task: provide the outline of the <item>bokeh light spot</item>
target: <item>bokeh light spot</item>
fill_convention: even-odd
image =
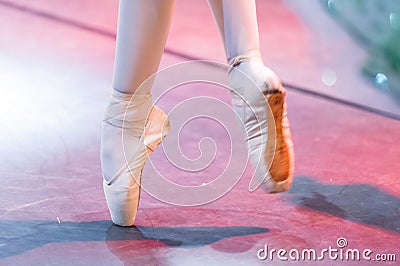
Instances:
[[[337,77],[336,72],[330,69],[326,69],[322,71],[321,76],[321,81],[327,86],[331,87],[335,85],[337,81]]]
[[[389,83],[388,79],[386,75],[382,73],[377,73],[375,77],[375,86],[381,90],[385,91],[389,91]]]
[[[389,19],[390,25],[392,28],[392,29],[396,30],[400,30],[400,14],[398,13],[391,12],[389,16]]]
[[[329,9],[333,9],[334,7],[334,1],[332,0],[328,0],[327,3],[327,5]]]

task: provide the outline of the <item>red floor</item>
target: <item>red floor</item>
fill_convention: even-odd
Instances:
[[[400,121],[344,104],[334,100],[288,88],[289,115],[295,145],[296,165],[294,185],[289,192],[277,195],[266,195],[261,191],[249,192],[248,187],[252,170],[248,167],[237,185],[221,198],[203,206],[180,207],[164,203],[146,193],[142,195],[136,228],[123,228],[112,225],[102,190],[99,151],[101,121],[110,90],[114,47],[114,37],[117,7],[115,1],[47,1],[0,1],[0,93],[0,120],[2,124],[0,135],[0,175],[3,185],[0,189],[0,265],[272,265],[316,263],[311,261],[282,261],[274,254],[264,260],[257,258],[263,248],[293,250],[315,249],[319,256],[323,249],[336,248],[345,252],[350,249],[372,249],[370,256],[395,254],[397,262],[378,262],[383,265],[397,265],[400,258],[400,186],[398,180],[400,169],[399,159]],[[328,47],[322,46],[316,49],[315,41],[321,34],[303,20],[304,12],[290,1],[259,1],[260,28],[265,59],[280,74],[285,82],[308,90],[399,115],[398,107],[387,96],[370,88],[365,80],[350,71],[338,70],[338,83],[329,89],[320,82],[321,66],[327,62]],[[223,49],[205,1],[177,1],[177,9],[161,68],[193,58],[204,58],[224,62]],[[197,144],[203,137],[210,136],[218,149],[212,165],[202,171],[188,173],[170,165],[160,146],[152,156],[143,173],[143,180],[152,180],[156,169],[171,181],[183,185],[200,185],[211,181],[224,169],[231,147],[222,127],[209,120],[198,120],[184,128],[180,141],[182,151],[190,160],[202,155]],[[174,106],[194,96],[213,97],[229,105],[229,93],[220,87],[202,83],[196,83],[179,88],[166,95],[159,104],[165,109],[172,112]],[[361,60],[362,52],[343,34],[348,50],[343,54],[340,47],[332,51],[331,57],[352,54],[353,61]],[[372,261],[344,261],[339,258],[331,260],[327,252],[319,264],[327,265],[379,263]],[[215,146],[205,140],[202,144],[204,155],[194,167],[204,166]],[[234,126],[232,114],[225,114],[232,139],[241,139],[241,130]],[[221,76],[224,71],[211,65],[201,65],[204,75]],[[178,110],[171,114],[172,127],[185,115]],[[239,171],[244,162],[238,157],[233,162],[233,171]],[[165,141],[166,146],[176,144],[177,135],[170,135]],[[235,141],[234,148],[245,153],[244,142]],[[194,103],[193,111],[205,112],[203,103]],[[210,106],[206,109],[213,114],[222,113],[222,108]],[[336,241],[345,237],[348,246],[339,249]],[[154,94],[161,94],[166,89],[156,86]],[[346,63],[338,59],[334,64],[337,68]],[[200,19],[205,27],[198,27]],[[329,43],[325,37],[320,43]]]

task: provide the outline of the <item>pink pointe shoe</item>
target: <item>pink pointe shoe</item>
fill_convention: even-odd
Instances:
[[[288,190],[291,186],[293,178],[294,166],[294,153],[290,130],[289,123],[286,113],[286,92],[280,80],[275,73],[264,65],[258,51],[254,51],[242,56],[237,56],[229,61],[231,68],[229,72],[229,80],[232,91],[232,105],[244,125],[247,135],[247,141],[250,161],[255,169],[255,173],[249,188],[253,187],[249,190],[254,190],[260,185],[267,193],[276,193]]]
[[[151,94],[139,95],[131,95],[113,91],[103,122],[102,135],[101,159],[103,175],[103,186],[106,199],[112,220],[116,224],[122,226],[131,226],[134,224],[139,203],[141,184],[141,175],[146,161],[149,156],[166,136],[169,132],[170,127],[167,115],[160,109],[152,104]]]

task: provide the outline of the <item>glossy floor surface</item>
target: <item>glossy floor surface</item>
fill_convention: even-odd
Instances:
[[[69,1],[29,0],[0,1],[0,122],[0,181],[0,265],[275,265],[316,263],[306,259],[301,261],[283,261],[274,253],[263,260],[257,257],[265,256],[264,248],[289,251],[315,249],[319,257],[323,249],[338,249],[338,258],[329,258],[328,252],[319,263],[326,265],[378,263],[362,259],[362,251],[371,249],[370,259],[397,257],[397,262],[380,262],[376,265],[397,265],[400,260],[400,187],[399,180],[400,134],[399,107],[388,95],[376,90],[360,75],[358,66],[365,53],[315,2],[306,9],[295,1],[258,1],[258,13],[264,58],[268,65],[275,69],[288,86],[288,110],[296,152],[296,167],[293,188],[285,194],[268,195],[259,190],[252,192],[247,191],[252,169],[247,167],[236,186],[222,197],[205,205],[184,207],[168,204],[154,198],[151,192],[142,194],[136,227],[124,228],[112,225],[103,194],[99,156],[101,121],[110,92],[117,8],[116,1],[74,0]],[[177,1],[174,19],[166,51],[161,64],[162,68],[192,59],[207,59],[224,62],[223,48],[206,1]],[[201,156],[203,152],[218,148],[212,164],[201,171],[192,173],[171,166],[160,146],[152,156],[143,173],[143,179],[148,180],[159,171],[172,182],[183,185],[200,185],[212,181],[223,169],[231,148],[223,129],[208,119],[185,127],[179,141],[183,153],[191,160]],[[186,99],[203,96],[215,98],[229,105],[229,93],[221,87],[203,83],[193,83],[171,92],[159,104],[169,112]],[[329,88],[321,80],[321,72],[326,65],[337,70],[337,83]],[[361,261],[345,261],[339,257],[349,249],[359,249]],[[204,75],[224,75],[223,69],[205,63],[201,68]],[[219,112],[217,108],[197,102],[192,110]],[[312,7],[323,26],[319,28],[310,22]],[[215,146],[197,146],[207,135],[213,139]],[[244,159],[237,156],[233,162],[237,174]],[[172,125],[186,114],[175,112],[171,117]],[[241,136],[241,129],[233,127],[229,133],[235,137]],[[234,147],[245,152],[244,141],[237,141]],[[177,143],[177,139],[173,136],[166,138],[166,144]],[[155,87],[155,94],[160,94],[165,88]],[[331,39],[339,39],[342,45],[334,45]]]

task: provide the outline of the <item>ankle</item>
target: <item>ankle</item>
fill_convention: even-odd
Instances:
[[[256,50],[251,50],[241,54],[227,58],[227,61],[229,65],[233,68],[239,65],[244,61],[248,61],[263,63],[260,51],[258,49]]]
[[[240,86],[241,87],[250,87],[255,86],[264,93],[280,90],[281,86],[281,81],[274,71],[264,65],[263,61],[260,54],[256,52],[251,52],[253,53],[243,55],[230,59],[229,63],[230,67],[228,76],[229,82],[231,86],[234,90],[238,90]]]
[[[152,100],[151,93],[143,94],[133,94],[120,92],[114,89],[113,89],[111,94],[109,103],[106,110],[103,121],[115,127],[120,128],[131,129],[135,131],[138,131],[139,135],[143,131],[145,122],[150,112],[152,105]]]

